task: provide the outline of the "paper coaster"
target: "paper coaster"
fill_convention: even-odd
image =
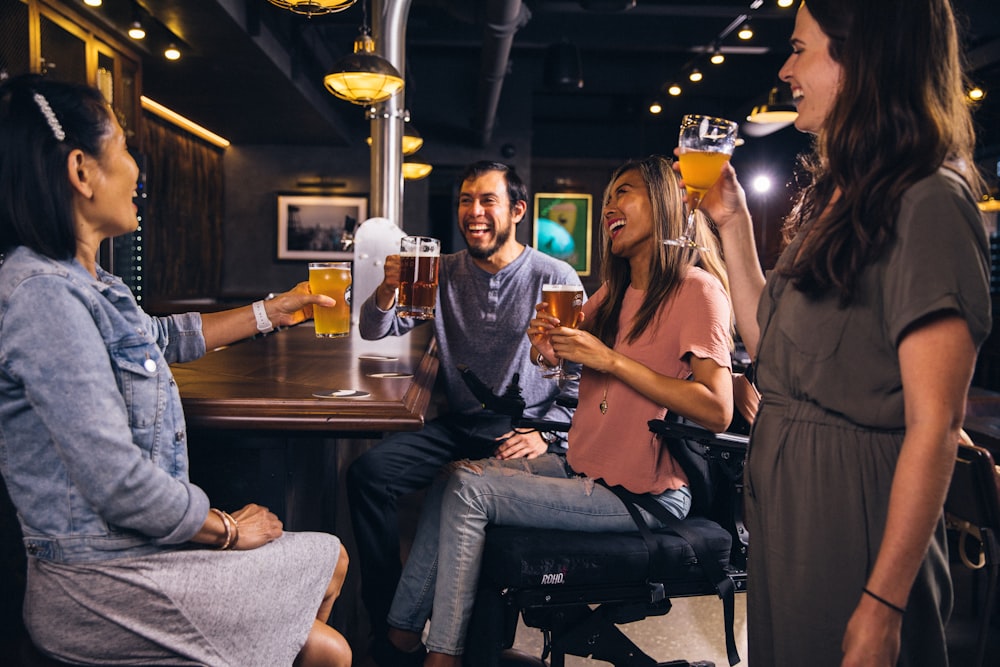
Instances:
[[[366,374],[369,377],[383,379],[404,379],[413,377],[412,373],[398,372],[381,372],[377,373]]]
[[[370,396],[370,393],[365,391],[350,389],[336,389],[313,393],[313,397],[324,398],[331,398],[352,399],[365,398]]]
[[[362,354],[358,356],[358,359],[364,360],[381,361],[397,361],[398,357],[387,356],[374,354]]]

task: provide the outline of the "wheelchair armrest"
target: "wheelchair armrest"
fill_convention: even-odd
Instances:
[[[662,435],[673,435],[679,438],[698,441],[713,450],[720,450],[745,456],[749,441],[749,436],[737,433],[729,432],[716,433],[700,427],[689,424],[679,423],[663,420],[656,420],[656,432]]]

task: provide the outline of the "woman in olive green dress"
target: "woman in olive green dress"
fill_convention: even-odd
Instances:
[[[798,107],[797,129],[815,134],[815,150],[808,167],[812,178],[786,222],[787,248],[766,280],[757,259],[745,196],[730,165],[701,205],[718,224],[729,270],[738,328],[755,359],[763,398],[750,445],[746,493],[750,545],[748,614],[749,664],[759,666],[948,665],[944,629],[952,602],[942,513],[977,351],[990,329],[988,245],[974,194],[980,183],[973,166],[974,131],[964,98],[956,27],[949,0],[805,0],[798,10],[790,55],[778,76],[790,85]]]

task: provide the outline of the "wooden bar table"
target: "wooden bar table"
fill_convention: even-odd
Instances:
[[[282,519],[288,529],[336,531],[339,481],[345,465],[389,431],[415,431],[423,427],[439,365],[431,326],[421,326],[404,336],[366,342],[355,332],[344,338],[316,338],[311,321],[305,323],[214,350],[195,361],[171,366],[183,403],[188,430],[192,480],[229,502],[231,510],[249,501],[267,505]]]
[[[233,511],[251,501],[268,507],[281,518],[287,530],[318,530],[337,534],[352,557],[357,554],[343,490],[343,475],[348,464],[387,432],[420,430],[428,413],[438,365],[432,327],[422,325],[404,336],[372,341],[361,340],[354,326],[352,336],[338,339],[316,338],[311,321],[209,352],[199,360],[171,366],[183,403],[188,429],[192,481],[206,490],[214,506]],[[367,616],[361,611],[359,567],[352,563],[332,620],[360,655],[365,649],[368,630]],[[365,398],[322,398],[315,396],[339,388],[369,393]]]
[[[348,338],[316,338],[310,322],[212,351],[196,361],[171,366],[179,388],[189,429],[241,429],[315,432],[337,437],[358,434],[419,430],[423,425],[437,370],[436,350],[430,326],[419,327],[405,336],[365,342],[355,331]],[[362,398],[316,396],[332,390],[355,390],[369,394]]]

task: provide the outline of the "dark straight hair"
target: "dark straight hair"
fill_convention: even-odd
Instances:
[[[528,204],[528,188],[512,166],[499,162],[483,160],[471,164],[466,168],[459,179],[459,186],[466,181],[477,178],[485,173],[494,172],[499,172],[503,174],[507,185],[507,192],[511,211],[518,201],[523,201]]]
[[[110,109],[100,91],[87,86],[49,80],[29,73],[0,82],[0,253],[6,253],[18,246],[26,246],[45,256],[55,259],[69,259],[76,254],[76,236],[72,205],[72,194],[67,172],[67,160],[71,150],[78,149],[91,156],[99,157],[104,139],[112,130]]]
[[[962,175],[975,193],[982,186],[973,162],[975,135],[970,111],[965,101],[965,77],[962,68],[956,22],[950,0],[810,0],[803,3],[829,40],[829,56],[842,67],[841,89],[815,141],[815,153],[802,162],[811,180],[785,222],[785,239],[790,240],[804,224],[815,220],[811,234],[788,273],[797,289],[816,296],[835,289],[844,305],[853,300],[862,269],[880,257],[893,237],[902,197],[908,188],[945,165]]]
[[[641,305],[624,339],[633,342],[653,323],[663,302],[676,292],[690,267],[697,264],[717,278],[729,295],[729,285],[726,269],[717,238],[702,213],[696,212],[697,222],[695,236],[697,243],[711,249],[701,254],[668,247],[663,242],[683,234],[686,218],[684,202],[670,158],[655,156],[631,160],[614,169],[603,194],[600,236],[601,277],[608,293],[590,319],[580,327],[597,336],[607,347],[614,347],[619,335],[620,316],[626,293],[631,281],[631,266],[628,259],[615,256],[611,251],[612,243],[603,220],[603,208],[610,200],[612,186],[622,175],[634,171],[642,181],[649,199],[652,222],[652,251],[650,259],[650,280]]]

